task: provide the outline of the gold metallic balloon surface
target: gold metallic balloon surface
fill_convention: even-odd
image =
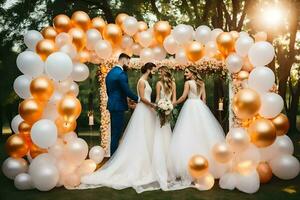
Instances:
[[[122,31],[120,27],[121,26],[119,26],[115,24],[110,24],[106,25],[106,26],[103,31],[103,38],[108,41],[113,45],[111,46],[115,46],[120,44],[122,39]]]
[[[276,129],[276,135],[278,136],[285,135],[288,131],[290,126],[289,121],[286,115],[285,115],[281,113],[280,114],[271,120]]]
[[[18,128],[20,135],[21,133],[25,134],[29,134],[31,129],[32,125],[26,122],[27,121],[23,121],[19,124]]]
[[[78,53],[76,59],[80,62],[82,63],[89,62],[91,56],[89,51],[85,48],[79,52]]]
[[[76,120],[70,122],[66,122],[61,118],[60,117],[56,119],[55,122],[59,135],[63,135],[62,134],[74,131],[76,128],[77,124]]]
[[[38,101],[34,99],[27,99],[20,103],[19,108],[19,113],[21,116],[27,123],[32,124],[41,119],[43,112],[43,104]]]
[[[225,56],[219,51],[212,57],[215,59],[219,61],[224,61],[225,60]]]
[[[153,29],[154,36],[156,40],[159,44],[163,44],[164,39],[171,33],[171,24],[170,26],[169,22],[165,21],[159,21],[155,23]]]
[[[55,42],[52,40],[48,39],[44,39],[40,41],[39,41],[36,46],[36,53],[43,59],[41,60],[46,60],[47,57],[51,54],[56,51],[56,49]]]
[[[63,120],[68,123],[69,123],[76,120],[79,116],[81,112],[81,104],[79,100],[73,95],[66,95],[59,101],[58,106],[58,111],[61,117],[63,117]]]
[[[238,76],[237,74],[238,79],[242,81],[248,79],[249,75],[249,72],[242,70],[239,72],[238,71]]]
[[[224,56],[228,56],[232,51],[233,53],[235,46],[234,48],[235,43],[234,39],[231,34],[227,32],[222,32],[224,33],[220,33],[216,39],[216,42],[219,50]]]
[[[239,91],[239,92],[234,95],[233,102],[233,109],[238,118],[243,119],[248,119],[253,117],[257,114],[259,110],[261,105],[260,98],[258,93],[251,89],[246,88]]]
[[[41,101],[45,101],[49,100],[52,95],[54,91],[54,85],[53,81],[48,78],[44,76],[40,76],[32,80],[32,81],[30,85],[30,91],[33,97],[38,100]]]
[[[26,155],[28,151],[29,148],[23,137],[22,137],[18,134],[13,134],[15,135],[11,135],[7,140],[5,146],[6,151],[8,154],[10,156],[14,158],[20,158]]]
[[[39,147],[33,143],[30,145],[29,151],[31,158],[34,158],[43,153],[47,153],[48,152],[47,149],[43,149]]]
[[[269,146],[274,143],[274,142],[276,138],[276,131],[275,127],[270,120],[262,118],[263,119],[258,119],[253,122],[249,127],[248,132],[250,134],[251,142],[257,146],[258,147],[265,147]]]
[[[58,33],[64,32],[68,32],[71,27],[71,21],[69,17],[63,14],[60,14],[56,16],[53,20],[53,26]]]
[[[102,35],[103,35],[103,31],[106,25],[106,22],[100,17],[97,17],[93,18],[91,23],[93,28],[97,29],[101,34]]]
[[[194,155],[190,160],[188,165],[188,169],[190,174],[193,178],[197,179],[201,177],[206,173],[208,172],[208,166],[209,166],[208,162],[206,158],[200,155]]]
[[[128,14],[124,13],[119,13],[116,18],[115,20],[115,24],[116,24],[121,27],[124,21],[128,16]]]
[[[49,26],[50,27],[45,27],[41,32],[44,38],[45,39],[49,39],[54,41],[57,35],[57,32],[53,27]]]
[[[244,64],[243,62],[242,70],[250,72],[253,70],[251,69],[255,69],[254,68],[250,61],[249,60],[248,56],[247,55],[244,59]]]
[[[272,170],[268,163],[266,162],[260,162],[258,165],[256,170],[257,170],[260,180],[260,183],[266,183],[270,181],[271,180],[273,175]]]
[[[83,29],[85,31],[87,31],[89,28],[91,24],[91,22],[90,18],[87,13],[86,13],[82,11],[77,11],[72,14],[71,21],[73,26],[76,27]]]
[[[204,46],[200,43],[196,41],[192,41],[194,42],[189,43],[185,49],[187,57],[190,61],[196,62],[197,61],[204,56]]]
[[[234,40],[235,42],[239,37],[239,33],[236,31],[230,31],[230,33]]]
[[[139,21],[138,24],[138,31],[140,32],[145,31],[149,28],[148,27],[147,23],[143,21]]]
[[[73,28],[71,29],[70,29],[68,33],[69,33],[69,34],[73,39],[73,43],[76,47],[78,51],[82,50],[85,47],[87,40],[85,32],[82,29],[78,28]]]
[[[226,163],[230,161],[232,159],[233,153],[230,148],[226,143],[221,143],[219,144],[215,144],[212,149],[212,153],[216,161],[220,162],[221,163]]]

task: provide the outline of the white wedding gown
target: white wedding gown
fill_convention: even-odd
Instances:
[[[81,178],[81,184],[77,189],[82,189],[100,187],[104,186],[113,188],[118,190],[130,187],[133,187],[136,191],[138,193],[149,190],[159,189],[152,166],[152,162],[154,131],[153,127],[155,126],[155,112],[143,103],[141,102],[137,104],[124,133],[123,139],[121,139],[119,147],[115,153],[105,165],[95,172],[89,175],[87,175]],[[149,84],[146,80],[140,79],[139,81],[145,81],[145,88],[144,95],[147,100],[151,101],[151,94],[152,90]]]
[[[176,123],[171,141],[170,148],[171,159],[172,163],[173,179],[167,188],[170,190],[183,189],[189,187],[194,187],[193,180],[188,172],[188,163],[191,157],[197,154],[206,157],[209,163],[209,170],[215,178],[219,178],[226,168],[224,165],[216,163],[212,157],[211,152],[212,145],[225,140],[224,133],[222,128],[209,109],[197,93],[197,87],[195,81],[191,80],[188,81],[190,89],[188,94],[188,98],[182,108]]]

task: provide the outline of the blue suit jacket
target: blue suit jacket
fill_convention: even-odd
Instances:
[[[128,83],[128,77],[126,73],[120,67],[116,66],[109,71],[109,72],[106,77],[106,86],[108,97],[108,102],[107,107],[109,111],[124,111],[128,110],[127,96],[128,97],[136,102],[138,101],[138,97],[130,90]]]

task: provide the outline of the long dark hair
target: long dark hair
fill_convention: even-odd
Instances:
[[[153,63],[151,62],[146,63],[145,65],[141,67],[141,71],[144,75],[148,70],[151,70],[157,66]]]
[[[193,74],[194,78],[195,81],[197,86],[197,91],[199,95],[200,91],[201,88],[204,84],[204,82],[199,72],[196,68],[197,67],[192,66],[188,66],[187,69]]]

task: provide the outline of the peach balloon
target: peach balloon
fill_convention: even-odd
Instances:
[[[260,162],[257,167],[256,170],[258,174],[260,179],[260,183],[265,183],[269,182],[272,178],[273,175],[272,170],[270,166],[267,162]]]
[[[30,124],[32,124],[39,120],[42,117],[43,113],[43,105],[38,101],[34,99],[27,99],[23,101],[22,101],[19,106],[19,113],[22,118],[27,122]]]
[[[100,17],[96,17],[94,18],[93,18],[91,23],[93,28],[97,29],[103,36],[103,31],[106,25],[106,22]]]
[[[58,111],[61,117],[63,117],[64,122],[68,122],[69,123],[76,120],[79,116],[81,112],[81,104],[80,102],[75,96],[71,95],[66,95],[59,101],[58,106]]]
[[[66,122],[61,118],[57,118],[55,121],[55,123],[57,127],[58,133],[60,136],[66,133],[74,131],[76,128],[77,124],[76,120],[70,122]]]
[[[124,21],[129,15],[125,13],[119,13],[116,18],[115,20],[115,24],[121,27]]]
[[[85,160],[82,163],[77,169],[75,173],[76,173],[80,176],[84,176],[89,174],[95,171],[95,170],[97,166],[97,165],[93,160],[89,159]]]
[[[268,40],[267,39],[267,33],[265,32],[258,32],[254,35],[255,41],[255,42],[264,41]]]
[[[43,60],[45,61],[48,56],[53,53],[57,50],[55,44],[56,43],[52,40],[48,39],[44,39],[40,41],[39,41],[36,46],[36,52],[42,59]]]
[[[218,143],[214,145],[212,149],[212,154],[215,160],[221,163],[225,163],[229,162],[232,158],[233,157],[233,153],[229,146],[225,143]]]
[[[289,121],[286,115],[285,115],[281,113],[279,115],[272,119],[271,120],[276,129],[276,135],[279,136],[285,135],[288,131],[290,126]]]
[[[71,29],[70,29],[68,33],[69,33],[69,34],[73,39],[73,43],[76,47],[79,52],[81,50],[85,47],[87,40],[85,32],[82,29],[78,28],[73,28]]]
[[[235,42],[239,37],[239,33],[236,31],[230,31],[230,33],[234,40]]]
[[[44,38],[45,39],[49,39],[54,41],[57,35],[57,32],[53,27],[49,26],[50,27],[45,27],[44,30],[43,28],[41,32]]]
[[[6,151],[8,155],[14,158],[20,158],[26,155],[29,149],[29,147],[25,141],[25,139],[18,134],[13,134],[15,135],[11,135],[7,140],[5,146]]]
[[[144,31],[146,31],[148,28],[148,26],[146,22],[142,21],[138,21],[138,30],[139,32]]]
[[[79,185],[80,183],[80,176],[78,174],[74,173],[71,173],[67,175],[64,179],[64,185],[68,187],[75,187]]]
[[[36,99],[40,101],[46,101],[50,99],[54,91],[54,85],[53,81],[48,78],[44,76],[40,76],[32,80],[30,86],[30,91],[32,96]]]
[[[188,170],[190,174],[194,179],[198,179],[208,172],[209,163],[208,162],[206,158],[200,155],[194,155],[190,160],[188,164]]]
[[[91,56],[89,51],[85,48],[79,52],[78,53],[76,58],[74,59],[82,63],[89,62]]]
[[[56,16],[53,20],[53,26],[58,33],[64,32],[68,32],[71,27],[71,21],[69,17],[63,14],[60,14]]]
[[[250,72],[253,70],[251,69],[255,69],[254,68],[250,61],[249,60],[248,56],[247,55],[244,59],[244,64],[243,62],[242,70]]]
[[[164,39],[171,33],[171,24],[170,26],[169,22],[165,21],[159,21],[155,23],[153,29],[154,36],[156,40],[159,44],[163,44]]]
[[[228,56],[230,53],[234,51],[235,47],[235,43],[234,39],[230,33],[226,32],[221,32],[216,39],[216,42],[219,50],[224,56]]]
[[[87,13],[86,13],[82,11],[77,11],[72,14],[71,21],[73,26],[76,27],[83,29],[85,31],[87,31],[89,29],[91,22],[90,18]]]
[[[114,24],[110,24],[106,25],[106,26],[103,31],[103,38],[108,41],[114,46],[116,46],[120,44],[122,40],[122,31],[120,27],[118,25]]]
[[[185,49],[187,57],[190,61],[195,62],[202,58],[204,55],[204,46],[200,43],[196,41],[192,41],[194,42],[189,43]]]

